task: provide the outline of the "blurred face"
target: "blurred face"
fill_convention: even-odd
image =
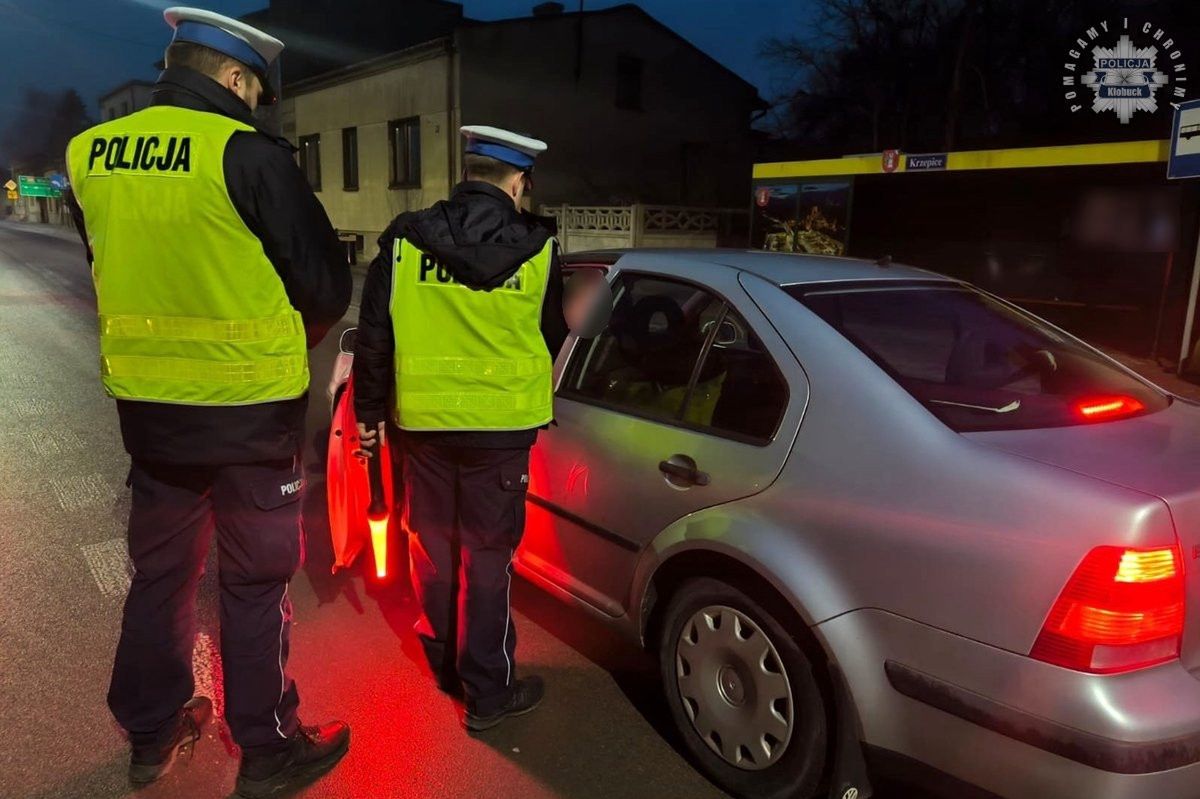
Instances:
[[[580,269],[566,282],[564,302],[564,316],[572,332],[582,330],[588,322],[590,316],[595,312],[597,303],[605,299],[598,296],[601,289],[605,287],[604,273],[597,269]],[[607,298],[611,304],[611,294]]]

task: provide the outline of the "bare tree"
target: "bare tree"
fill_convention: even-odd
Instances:
[[[912,151],[1135,138],[1157,138],[1165,135],[1163,116],[1142,115],[1116,132],[1092,114],[1071,113],[1060,86],[1063,64],[1076,39],[1090,26],[1127,15],[1154,19],[1179,41],[1191,41],[1200,30],[1200,3],[1190,0],[816,0],[815,22],[803,34],[769,39],[761,46],[761,54],[789,75],[789,84],[777,103],[778,134],[814,145],[824,145],[848,152],[896,147]],[[1200,66],[1200,49],[1188,57]]]
[[[879,149],[886,145],[904,145],[912,125],[919,123],[928,80],[938,74],[937,38],[961,0],[820,0],[814,28],[805,35],[770,39],[762,47],[762,56],[794,72],[795,84],[783,99],[785,121],[791,133],[817,141],[842,142]]]
[[[8,161],[30,172],[39,173],[62,165],[67,144],[73,136],[92,124],[78,91],[67,89],[56,93],[27,87],[23,92],[20,109],[0,135],[0,149]]]

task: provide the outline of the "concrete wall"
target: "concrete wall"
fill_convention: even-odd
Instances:
[[[461,108],[465,124],[490,124],[526,132],[548,141],[549,151],[538,161],[533,204],[627,204],[637,202],[669,204],[743,206],[748,195],[752,155],[749,125],[756,97],[755,90],[638,9],[626,7],[582,15],[570,14],[464,27],[455,32],[462,68]],[[617,57],[624,55],[643,59],[641,111],[616,107]],[[581,54],[578,81],[576,77],[576,55]]]
[[[376,252],[376,238],[398,213],[424,208],[447,196],[451,184],[448,163],[451,140],[458,147],[458,134],[448,107],[448,81],[452,60],[441,43],[408,53],[402,60],[391,59],[377,71],[325,86],[301,87],[282,105],[283,132],[295,143],[303,136],[320,133],[321,190],[317,193],[336,229],[365,235],[364,255],[369,258]],[[415,116],[421,117],[421,189],[390,189],[389,121]],[[359,190],[343,189],[342,128],[358,127]]]

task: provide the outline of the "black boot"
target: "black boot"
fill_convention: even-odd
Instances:
[[[473,732],[483,731],[499,725],[504,719],[529,713],[539,705],[544,695],[544,683],[540,677],[533,676],[516,680],[511,698],[499,711],[489,715],[479,715],[469,709],[462,718],[463,727]]]
[[[287,748],[279,752],[263,755],[243,755],[236,786],[236,795],[248,799],[259,799],[276,795],[284,791],[302,786],[316,779],[334,767],[349,750],[350,729],[344,722],[335,721],[319,726],[301,726],[290,740]]]
[[[171,737],[165,744],[133,745],[130,761],[129,772],[130,782],[137,787],[145,786],[159,779],[169,770],[179,755],[190,749],[200,739],[200,729],[211,716],[212,703],[207,697],[195,697],[183,706]]]

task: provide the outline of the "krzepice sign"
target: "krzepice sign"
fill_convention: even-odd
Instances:
[[[946,169],[948,161],[948,153],[938,153],[936,154],[917,154],[905,156],[905,171],[909,172],[918,171],[937,171]]]
[[[1155,114],[1160,110],[1160,97],[1164,99],[1162,107],[1187,96],[1187,66],[1176,40],[1155,24],[1120,17],[1105,21],[1086,30],[1069,49],[1063,79],[1064,95],[1073,114],[1089,107],[1097,114],[1114,112],[1122,124],[1128,124],[1136,112]]]

